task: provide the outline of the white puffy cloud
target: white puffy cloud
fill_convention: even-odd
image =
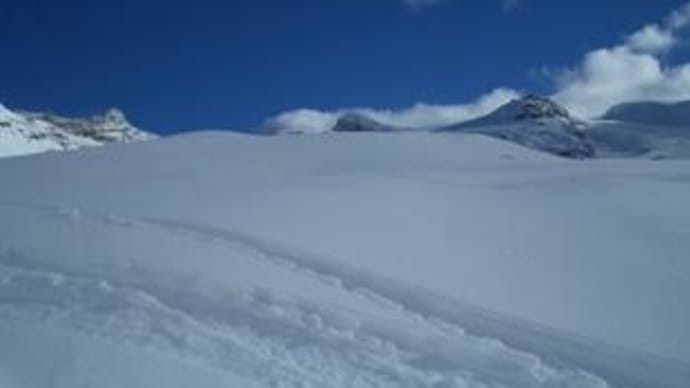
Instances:
[[[500,88],[482,96],[474,102],[454,105],[435,105],[419,103],[409,108],[398,110],[380,110],[365,108],[342,109],[334,111],[322,111],[307,109],[302,109],[286,112],[267,120],[263,127],[270,131],[318,133],[330,130],[341,116],[347,113],[359,113],[364,114],[382,123],[401,127],[416,128],[438,127],[468,120],[484,115],[513,99],[519,97],[518,92],[508,89]]]
[[[654,55],[636,52],[625,46],[620,46],[609,49],[600,49],[587,54],[581,65],[576,69],[562,76],[560,90],[552,97],[582,117],[594,117],[599,116],[612,106],[620,103],[645,100],[670,102],[690,99],[690,64],[666,67]]]
[[[356,109],[357,112],[366,114],[378,121],[388,124],[404,127],[435,127],[457,123],[478,117],[486,114],[513,99],[519,97],[519,93],[510,89],[500,88],[492,91],[482,96],[475,101],[470,103],[453,105],[432,105],[423,103],[419,103],[409,108],[397,111],[386,111],[366,109]]]
[[[643,53],[650,53],[654,54],[664,52],[670,49],[676,40],[672,31],[661,28],[657,25],[652,24],[645,27],[629,36],[626,41],[626,46],[635,51]]]
[[[319,133],[324,132],[332,128],[336,123],[341,112],[329,112],[310,109],[299,109],[282,113],[265,121],[263,127],[270,132],[280,132]]]
[[[673,65],[665,64],[662,58],[664,53],[671,49],[679,39],[677,32],[690,25],[690,3],[673,12],[662,24],[651,24],[630,35],[618,46],[595,50],[587,54],[579,65],[558,75],[557,91],[553,97],[577,114],[584,117],[593,117],[600,116],[613,105],[635,101],[657,101],[672,102],[690,99],[690,63],[682,63]]]

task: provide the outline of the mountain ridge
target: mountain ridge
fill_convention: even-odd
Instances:
[[[690,101],[683,101],[674,103],[670,103],[649,101],[640,101],[620,104],[612,107],[601,117],[605,120],[614,120],[624,122],[632,122],[644,124],[649,124],[665,126],[679,126],[690,127]]]
[[[139,129],[132,125],[121,110],[114,108],[109,109],[104,113],[82,118],[68,117],[51,113],[35,112],[19,110],[12,110],[0,103],[0,156],[14,156],[53,151],[66,151],[89,147],[95,147],[113,143],[126,143],[142,141],[153,139],[156,135]]]

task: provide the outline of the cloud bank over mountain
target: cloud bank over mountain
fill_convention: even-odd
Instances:
[[[690,24],[690,2],[671,13],[662,22],[650,23],[628,35],[618,45],[593,50],[585,54],[580,62],[559,71],[552,72],[553,90],[552,98],[569,109],[577,116],[585,118],[599,117],[614,105],[635,101],[650,101],[675,102],[690,99],[690,62],[671,64],[664,62],[665,55],[679,46]],[[323,132],[331,129],[340,117],[347,113],[361,113],[385,124],[403,127],[439,127],[473,119],[486,114],[522,94],[509,87],[500,87],[481,96],[477,100],[463,104],[439,105],[420,102],[411,107],[398,110],[386,110],[367,108],[345,108],[329,111],[304,108],[282,113],[265,121],[263,125],[267,130],[278,131]],[[444,0],[404,0],[405,4],[413,8],[435,5]]]
[[[519,93],[510,89],[499,88],[482,96],[475,101],[467,104],[447,105],[437,105],[422,103],[418,103],[409,108],[398,110],[380,110],[369,108],[340,109],[335,111],[322,111],[311,109],[300,109],[283,113],[266,121],[263,126],[270,131],[316,133],[330,130],[336,123],[339,118],[348,113],[357,113],[366,115],[382,123],[402,127],[417,127],[422,128],[442,126],[472,119],[486,114],[513,99],[519,97]]]
[[[682,42],[682,34],[690,24],[690,2],[679,9],[674,11],[662,22],[647,25],[626,37],[622,43],[613,47],[596,49],[586,54],[583,60],[575,66],[560,73],[557,78],[557,91],[554,96],[556,100],[565,105],[577,114],[587,117],[599,116],[612,106],[622,103],[642,100],[651,101],[673,102],[690,99],[690,62],[675,64],[666,64],[663,56]]]

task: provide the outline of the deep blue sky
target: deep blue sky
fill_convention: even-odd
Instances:
[[[198,0],[194,1],[4,0],[0,1],[0,101],[11,107],[79,115],[91,113],[113,106],[121,107],[139,127],[164,133],[181,129],[250,127],[281,111],[302,107],[326,109],[355,106],[400,108],[421,101],[432,103],[456,103],[468,101],[497,86],[548,92],[549,82],[533,74],[542,66],[574,65],[589,50],[618,43],[624,35],[664,16],[687,0],[524,0],[511,12],[503,12],[500,0],[455,0],[414,12],[403,5],[403,0]]]

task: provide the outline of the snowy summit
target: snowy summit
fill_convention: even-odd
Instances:
[[[123,112],[117,109],[110,109],[105,114],[84,118],[68,118],[52,114],[21,111],[12,111],[0,104],[0,157],[7,156],[14,156],[51,151],[59,151],[74,150],[86,147],[94,147],[114,143],[124,143],[135,142],[153,139],[155,135],[137,129],[128,121]]]
[[[486,116],[458,124],[439,129],[443,132],[457,132],[481,134],[509,141],[531,148],[570,158],[589,158],[595,156],[595,149],[583,131],[584,123],[572,117],[568,110],[547,98],[531,95],[527,95],[519,99],[516,99],[500,107]]]
[[[333,132],[392,132],[400,129],[393,126],[381,123],[363,114],[351,112],[353,113],[347,113],[340,117],[332,129]]]

